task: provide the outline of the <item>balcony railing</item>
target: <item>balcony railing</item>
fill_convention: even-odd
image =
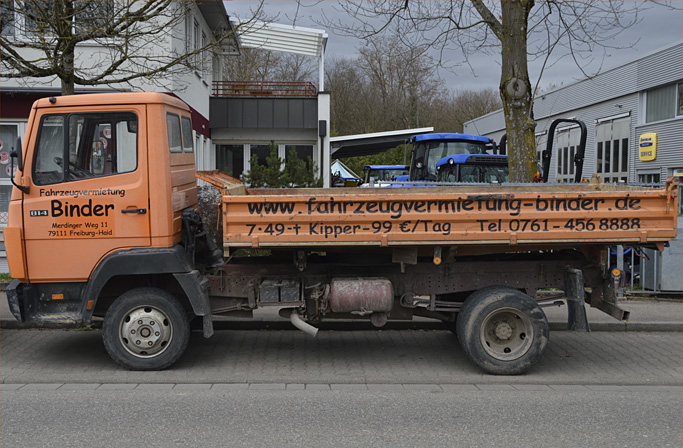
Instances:
[[[278,81],[213,81],[213,96],[220,97],[242,97],[246,96],[251,97],[317,97],[317,87],[310,82],[306,81],[276,82]]]

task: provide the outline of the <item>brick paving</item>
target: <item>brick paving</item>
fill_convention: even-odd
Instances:
[[[158,372],[135,372],[122,369],[112,362],[102,344],[100,331],[56,330],[0,330],[0,379],[3,389],[21,387],[86,390],[146,388],[155,387],[162,389],[251,388],[299,389],[308,387],[320,390],[366,387],[375,389],[400,387],[409,390],[435,390],[451,387],[489,388],[502,386],[542,391],[544,387],[601,386],[637,387],[654,385],[680,388],[683,382],[683,332],[600,332],[590,333],[552,332],[548,351],[541,362],[525,375],[505,377],[486,375],[469,363],[453,334],[447,331],[321,331],[315,339],[297,331],[219,331],[212,339],[203,339],[199,333],[193,333],[188,349],[182,359],[169,370]]]

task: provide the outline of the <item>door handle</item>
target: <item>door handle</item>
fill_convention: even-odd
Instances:
[[[148,211],[144,208],[139,208],[135,209],[126,209],[122,210],[122,213],[129,213],[142,214],[146,214],[147,212]]]

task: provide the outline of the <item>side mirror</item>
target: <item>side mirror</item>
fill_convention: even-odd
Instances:
[[[22,150],[22,146],[21,137],[17,138],[16,147],[11,149],[10,153],[10,157],[13,159],[17,158],[17,162],[16,165],[18,169],[18,170],[23,171]]]
[[[11,149],[10,153],[11,163],[11,180],[12,184],[25,194],[28,194],[30,190],[28,186],[21,186],[15,183],[14,177],[17,169],[23,172],[22,147],[21,137],[17,139],[16,147]],[[17,160],[16,167],[15,166],[15,159]]]

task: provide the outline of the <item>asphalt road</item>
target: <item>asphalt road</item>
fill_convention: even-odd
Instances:
[[[457,390],[333,390],[197,390],[193,389],[116,391],[108,390],[58,390],[54,391],[24,390],[3,392],[0,443],[3,447],[172,447],[176,446],[283,447],[315,446],[322,447],[439,447],[454,446],[483,447],[522,447],[543,446],[566,447],[680,447],[683,443],[681,389],[676,387],[647,386],[639,390]]]
[[[162,372],[131,372],[117,367],[103,350],[100,331],[34,330],[1,330],[0,337],[0,447],[280,446],[371,447],[438,446],[683,447],[683,334],[679,332],[553,332],[544,360],[524,376],[504,377],[485,375],[467,362],[454,337],[449,331],[321,331],[315,339],[296,331],[220,331],[210,340],[193,333],[187,353],[173,368]]]

